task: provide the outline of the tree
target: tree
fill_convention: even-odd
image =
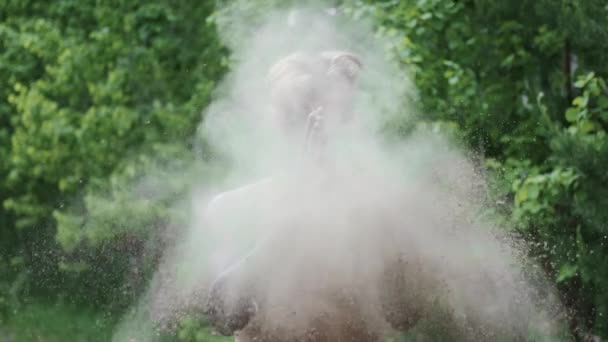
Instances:
[[[158,208],[110,199],[122,197],[119,178],[134,178],[143,165],[162,164],[163,156],[187,151],[204,106],[209,100],[215,83],[224,72],[224,49],[217,40],[214,26],[205,22],[214,8],[213,3],[175,4],[169,1],[109,2],[59,0],[50,2],[8,1],[0,4],[0,76],[0,155],[3,161],[0,165],[0,199],[2,203],[2,262],[10,264],[13,279],[27,278],[29,282],[21,282],[21,290],[80,294],[89,301],[128,305],[116,297],[128,268],[128,256],[135,257],[138,248],[129,249],[108,243],[119,236],[130,235],[129,244],[143,244],[142,227],[146,219],[163,215]],[[111,192],[105,202],[95,196],[101,189]],[[103,209],[108,216],[95,221]],[[107,222],[113,215],[119,215],[115,222]],[[119,217],[130,217],[132,221],[120,221]],[[109,245],[116,248],[104,252]],[[87,226],[83,217],[89,217]]]

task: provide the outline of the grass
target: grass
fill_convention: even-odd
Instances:
[[[112,333],[112,323],[100,314],[59,304],[51,305],[39,303],[30,303],[12,311],[0,327],[0,341],[31,342],[55,342],[72,341],[76,342],[83,341],[110,341]]]
[[[62,304],[49,304],[38,302],[23,305],[18,309],[12,310],[6,319],[0,322],[0,342],[81,342],[112,341],[116,320],[106,317],[102,313]],[[234,341],[234,337],[226,337],[213,335],[209,328],[192,319],[186,319],[180,326],[176,336],[155,336],[155,340],[166,342],[176,341],[185,342],[223,342]],[[144,340],[132,342],[150,342]]]

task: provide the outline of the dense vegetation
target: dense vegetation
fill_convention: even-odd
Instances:
[[[229,51],[220,44],[214,21],[227,14],[215,8],[217,1],[177,2],[165,0],[134,1],[0,0],[0,250],[0,339],[13,337],[22,340],[108,340],[113,324],[144,289],[162,249],[163,233],[188,214],[174,209],[193,178],[214,176],[204,140],[195,130],[217,84],[230,66]],[[494,196],[511,219],[510,225],[531,242],[533,254],[557,284],[563,301],[572,312],[571,330],[574,337],[590,333],[608,338],[608,177],[608,86],[608,6],[603,0],[483,0],[351,1],[337,3],[353,20],[372,20],[379,35],[389,39],[386,56],[410,70],[420,95],[416,100],[424,121],[439,127],[455,127],[470,148],[484,155],[488,171],[497,179]],[[264,12],[280,1],[233,1],[230,11]],[[178,340],[205,340],[206,335],[194,321],[185,321]]]

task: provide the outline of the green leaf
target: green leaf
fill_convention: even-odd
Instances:
[[[590,80],[592,80],[595,75],[594,72],[592,72],[580,77],[575,83],[575,87],[579,88],[583,88]]]
[[[513,54],[511,54],[505,58],[501,63],[501,66],[504,67],[508,67],[512,65],[515,57]]]
[[[561,266],[557,277],[556,282],[560,283],[565,281],[573,277],[577,274],[578,270],[578,266],[573,264],[565,264]]]
[[[586,121],[582,121],[579,126],[580,126],[580,131],[583,133],[588,133],[592,132],[595,128],[595,124],[592,121],[588,120],[584,120]]]
[[[566,111],[565,116],[567,121],[570,122],[576,122],[578,118],[579,110],[576,108],[570,108]]]
[[[539,187],[536,185],[529,185],[527,191],[527,198],[532,199],[537,199],[539,195],[540,191]]]
[[[583,96],[579,96],[574,99],[573,102],[574,105],[580,108],[584,108],[587,106],[589,98],[589,93],[586,91],[585,91]]]
[[[587,88],[593,96],[597,96],[600,95],[601,91],[601,90],[597,82],[595,80],[589,83]]]
[[[523,202],[528,198],[527,189],[524,187],[525,188],[521,188],[517,191],[515,199],[516,200],[516,204],[519,204]]]

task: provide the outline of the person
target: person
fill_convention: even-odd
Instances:
[[[292,186],[286,188],[276,184],[282,182],[281,176],[275,176],[217,195],[208,206],[209,224],[217,229],[225,238],[224,247],[218,249],[224,257],[217,257],[219,274],[211,286],[205,312],[209,321],[218,332],[227,336],[235,334],[237,341],[260,340],[268,341],[305,340],[318,341],[353,340],[370,341],[374,332],[366,327],[364,315],[355,313],[358,309],[351,296],[346,300],[338,295],[315,292],[320,301],[331,302],[331,314],[324,319],[317,317],[307,320],[309,326],[282,331],[267,329],[256,316],[261,317],[269,311],[262,287],[269,284],[246,283],[252,273],[263,273],[272,262],[265,261],[263,250],[276,248],[273,238],[280,235],[276,230],[288,229],[279,224],[281,213],[273,212],[273,206],[300,191]],[[356,54],[344,51],[324,51],[318,54],[298,52],[283,58],[273,65],[268,74],[269,93],[272,106],[271,121],[291,148],[298,149],[301,145],[300,164],[306,172],[324,172],[327,162],[325,151],[330,134],[353,122],[356,117],[353,110],[358,75],[362,68],[362,63]],[[271,230],[264,227],[249,227],[247,232],[254,237],[242,238],[243,231],[230,231],[226,221],[229,216],[233,218],[246,215],[250,226],[265,224],[263,219],[255,220],[250,217],[264,217]],[[239,255],[238,251],[249,250],[245,255]],[[348,318],[338,317],[348,311]],[[273,223],[268,224],[269,217],[273,217]],[[298,175],[292,174],[287,176],[293,178]],[[245,246],[239,243],[247,240]],[[332,322],[328,325],[329,316]]]

